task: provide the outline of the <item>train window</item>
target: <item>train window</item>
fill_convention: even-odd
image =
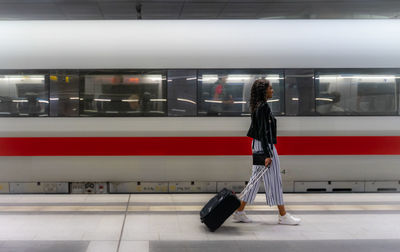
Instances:
[[[121,73],[119,74],[106,72],[93,74],[94,73],[81,74],[80,112],[80,116],[166,116],[166,72],[159,72],[147,71],[143,73]]]
[[[4,74],[0,73],[0,116],[48,116],[48,102],[47,76],[44,74],[30,74],[20,73]]]
[[[312,69],[295,69],[293,70],[285,70],[285,93],[286,111],[286,115],[297,115],[301,116],[308,115],[315,115],[315,98],[314,77],[314,73]]]
[[[168,73],[168,116],[197,116],[197,100],[196,87],[197,81],[196,70],[169,70]]]
[[[399,81],[400,75],[381,71],[367,70],[326,71],[316,71],[315,79],[316,87],[316,98],[317,112],[323,115],[395,115],[397,111],[397,84]]]
[[[68,116],[79,116],[79,77],[78,72],[52,71],[50,74],[50,116],[61,116],[59,117]]]
[[[283,71],[249,70],[202,70],[198,72],[198,106],[198,116],[250,116],[249,105],[251,86],[256,79],[268,79],[271,83],[274,90],[274,97],[268,101],[274,114],[279,115],[285,114],[284,113]]]

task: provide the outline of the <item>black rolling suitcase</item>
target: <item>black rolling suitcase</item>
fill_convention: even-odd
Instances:
[[[205,224],[212,232],[219,228],[228,217],[233,214],[234,211],[239,208],[241,203],[237,196],[231,191],[225,188],[224,188],[206,204],[200,212],[200,216],[201,222]]]
[[[254,183],[260,179],[269,167],[262,170],[255,176],[253,180],[249,181],[249,182],[238,198],[235,193],[225,188],[221,190],[218,194],[208,201],[208,203],[204,206],[200,212],[200,218],[201,222],[207,226],[209,230],[213,232],[221,226],[225,221],[231,215],[239,208],[241,203],[240,199],[248,192],[249,192],[254,185]]]

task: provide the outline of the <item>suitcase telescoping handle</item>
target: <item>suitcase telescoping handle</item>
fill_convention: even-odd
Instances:
[[[256,182],[258,182],[270,167],[270,165],[269,165],[265,167],[261,169],[260,169],[256,175],[257,176],[252,176],[252,177],[246,186],[240,194],[238,198],[241,200],[242,200],[245,195],[253,188]]]

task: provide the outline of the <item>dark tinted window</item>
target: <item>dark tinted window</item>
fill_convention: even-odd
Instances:
[[[397,85],[400,74],[384,72],[380,70],[358,70],[328,71],[316,71],[315,80],[317,93],[316,98],[317,108],[317,112],[323,115],[392,115],[396,114],[397,106]]]
[[[77,72],[53,71],[50,74],[50,116],[79,116],[79,76]]]
[[[268,79],[274,88],[274,96],[269,102],[273,112],[278,115],[283,114],[284,97],[283,88],[283,73],[279,71],[249,70],[227,70],[223,71],[219,70],[202,70],[198,72],[198,83],[199,93],[198,102],[199,110],[198,114],[202,116],[243,116],[250,115],[249,108],[250,93],[253,82],[257,79]]]
[[[48,76],[44,74],[27,74],[23,73],[15,74],[7,74],[0,73],[0,116],[48,116],[48,109],[49,105],[47,84]]]
[[[197,112],[197,92],[196,85],[197,81],[196,70],[169,70],[168,73],[168,115],[173,116],[196,116]]]
[[[166,115],[166,76],[165,72],[147,72],[145,73],[132,73],[110,74],[106,73],[102,74],[81,74],[81,97],[82,98],[80,116],[162,116]]]
[[[294,70],[285,70],[285,93],[286,111],[286,115],[315,115],[315,98],[314,77],[314,73],[312,69],[298,69]]]

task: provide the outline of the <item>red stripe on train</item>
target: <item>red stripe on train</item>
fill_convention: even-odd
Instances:
[[[152,155],[159,156],[216,155],[251,155],[251,138],[245,137],[21,137],[0,138],[0,156],[145,156]],[[280,155],[400,155],[400,136],[280,136],[278,140],[277,148]]]

